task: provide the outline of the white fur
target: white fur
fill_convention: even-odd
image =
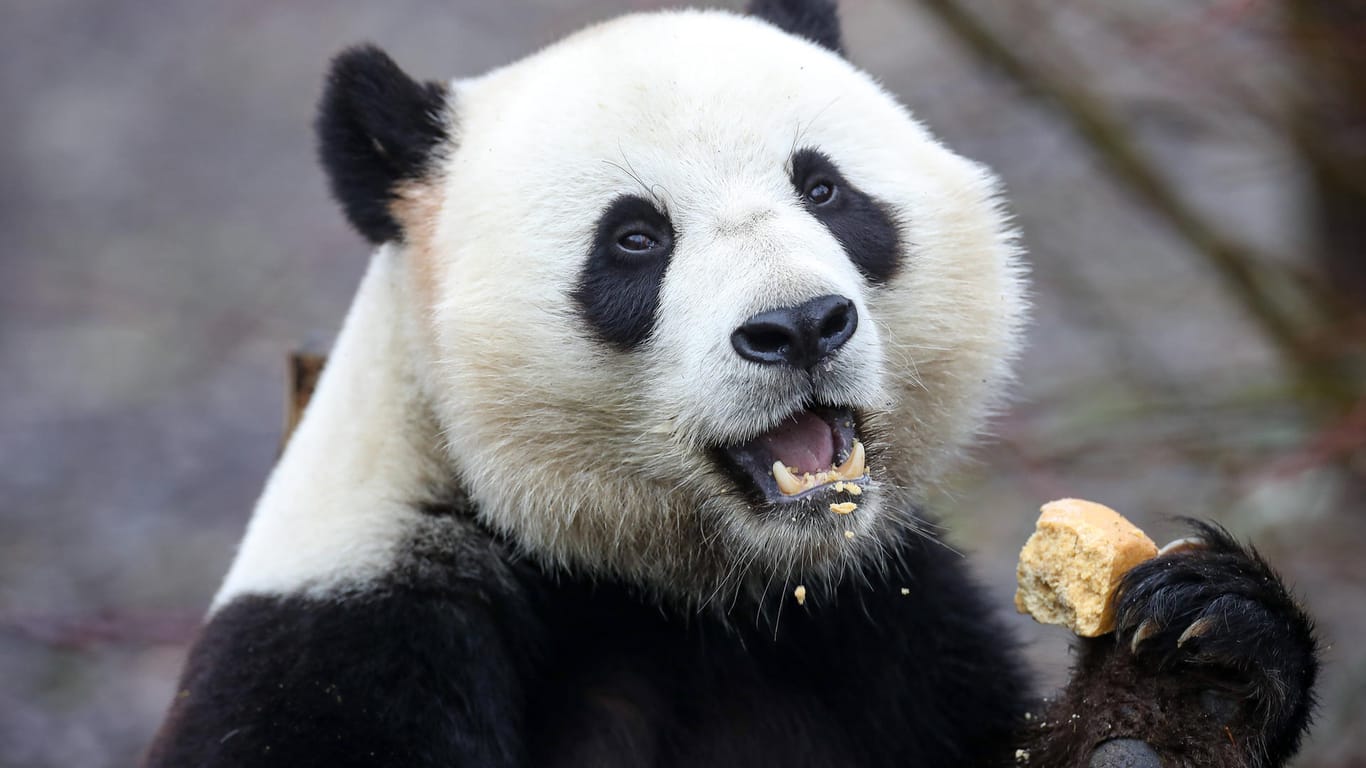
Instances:
[[[726,11],[633,15],[591,28],[516,64],[452,85],[455,144],[443,152],[438,182],[413,194],[433,221],[409,221],[410,249],[379,253],[308,414],[269,486],[218,603],[241,591],[331,586],[381,573],[413,515],[406,507],[433,478],[429,448],[444,446],[446,465],[475,500],[483,517],[548,565],[623,577],[697,604],[733,585],[764,585],[791,572],[832,577],[879,553],[882,540],[910,523],[896,511],[936,479],[975,435],[1006,383],[1025,311],[1023,269],[990,172],[944,148],[870,77],[830,51]],[[752,437],[772,427],[812,395],[862,409],[881,441],[871,487],[847,522],[854,540],[821,528],[759,521],[703,449]],[[623,354],[595,340],[570,297],[589,249],[597,217],[612,199],[629,193],[650,195],[666,210],[678,232],[653,335],[640,350]],[[801,207],[789,179],[788,157],[807,146],[827,153],[851,182],[889,207],[901,225],[902,267],[888,286],[874,287],[858,273],[829,232]],[[741,360],[730,347],[731,331],[755,313],[833,292],[850,297],[859,311],[859,330],[815,381]],[[391,277],[402,257],[414,262],[417,288]],[[440,429],[439,439],[421,414],[429,407]]]
[[[488,520],[546,559],[572,568],[607,571],[682,592],[703,590],[738,558],[752,556],[760,569],[794,561],[817,568],[867,554],[874,545],[834,545],[806,529],[758,526],[699,447],[749,438],[775,425],[811,394],[809,382],[741,360],[728,345],[731,331],[753,313],[833,292],[855,300],[861,327],[817,386],[820,395],[870,411],[892,442],[874,476],[886,487],[916,492],[935,479],[976,432],[1005,383],[1024,308],[1021,267],[989,173],[945,149],[872,79],[829,51],[779,32],[761,21],[725,13],[688,11],[626,17],[585,31],[512,66],[454,85],[459,145],[444,169],[443,209],[430,250],[439,284],[431,321],[438,361],[429,384],[454,463]],[[593,339],[568,298],[587,253],[596,215],[616,196],[652,195],[671,217],[679,236],[665,280],[654,336],[639,354],[617,355]],[[904,264],[891,286],[873,289],[862,279],[829,233],[800,207],[788,177],[790,152],[803,147],[821,148],[853,183],[891,207],[903,226]],[[876,532],[880,495],[863,499],[855,533]]]
[[[414,345],[411,292],[402,252],[386,246],[376,253],[362,282],[304,416],[264,489],[236,558],[212,605],[215,610],[241,594],[303,593],[317,594],[363,584],[390,571],[397,551],[420,518],[412,506],[449,474],[439,466],[436,429],[417,394],[413,370],[421,349]]]

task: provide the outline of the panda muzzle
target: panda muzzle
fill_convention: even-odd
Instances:
[[[862,443],[857,439],[854,415],[847,409],[819,408],[796,412],[773,429],[743,444],[724,449],[725,456],[771,501],[782,502],[805,498],[831,487],[855,495],[862,493],[858,483],[866,480],[866,455]]]

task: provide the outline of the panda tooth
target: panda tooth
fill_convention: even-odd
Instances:
[[[865,451],[861,443],[855,439],[849,456],[845,462],[834,470],[835,473],[847,480],[854,480],[862,477],[865,472]]]
[[[773,464],[772,471],[773,475],[781,492],[787,495],[794,495],[803,491],[803,483],[795,477],[781,461],[777,461]]]

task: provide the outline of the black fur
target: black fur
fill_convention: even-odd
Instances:
[[[196,644],[160,740],[149,753],[148,766],[512,766],[524,764],[525,744],[513,736],[522,718],[519,657],[509,650],[518,638],[503,636],[502,606],[484,601],[476,594],[436,594],[429,591],[387,587],[372,593],[335,601],[260,597],[240,598],[215,616]],[[450,659],[475,660],[479,663],[451,664]]]
[[[661,286],[677,236],[667,216],[646,199],[638,196],[621,196],[611,203],[599,218],[589,254],[572,295],[590,328],[603,340],[625,351],[639,345],[653,329]],[[658,246],[642,253],[625,252],[617,245],[620,238],[631,233],[647,233]]]
[[[865,766],[1095,768],[1197,766],[1278,768],[1289,759],[1308,723],[1318,654],[1309,622],[1266,563],[1215,527],[1200,526],[1206,548],[1163,556],[1136,569],[1123,581],[1117,634],[1082,642],[1074,678],[1058,699],[1026,715],[1025,681],[1016,653],[957,556],[930,538],[902,541],[887,561],[798,606],[782,584],[783,612],[739,602],[722,614],[674,615],[626,585],[545,572],[472,523],[466,501],[430,508],[405,557],[382,583],[331,598],[242,597],[217,612],[194,647],[175,703],[146,763],[149,768],[248,766]],[[1133,652],[1133,635],[1147,620],[1157,626]],[[1206,617],[1206,631],[1180,643],[1184,631]]]
[[[373,244],[402,239],[402,229],[391,209],[399,183],[421,178],[430,171],[434,148],[448,140],[446,89],[438,83],[418,83],[402,71],[382,50],[372,46],[361,46],[344,51],[332,61],[315,126],[320,145],[320,157],[332,190],[351,224]]]
[[[762,18],[788,33],[807,39],[842,55],[841,31],[836,2],[832,0],[752,0],[748,9],[749,14]]]
[[[528,747],[522,736],[527,681],[537,652],[538,620],[524,601],[507,600],[513,581],[508,557],[497,544],[483,536],[429,537],[428,543],[415,543],[416,554],[377,588],[328,599],[300,597],[240,597],[217,612],[202,631],[193,648],[169,714],[145,761],[147,768],[270,766],[358,768],[362,766],[524,766]]]
[[[810,212],[825,225],[840,243],[855,266],[870,280],[876,283],[885,282],[895,274],[900,262],[900,248],[897,228],[892,217],[881,203],[860,190],[844,178],[830,158],[818,150],[808,148],[797,151],[791,159],[791,181]],[[816,182],[835,186],[834,196],[824,205],[813,204],[806,194]]]
[[[1136,738],[1149,744],[1167,766],[1282,766],[1294,753],[1310,721],[1318,651],[1311,622],[1267,563],[1254,551],[1243,548],[1222,527],[1191,521],[1204,546],[1166,555],[1142,564],[1126,575],[1118,594],[1116,633],[1083,642],[1073,680],[1030,733],[1032,761],[1048,765],[1082,765],[1096,746],[1115,738]]]
[[[711,614],[672,616],[625,585],[552,575],[512,557],[488,536],[470,529],[458,545],[424,545],[425,553],[378,590],[326,600],[303,598],[239,598],[212,617],[193,653],[170,718],[148,762],[149,766],[604,766],[987,766],[1010,754],[1026,687],[1016,657],[957,555],[928,539],[905,543],[895,565],[846,581],[836,594],[813,593],[801,607],[786,593],[780,619],[742,603],[732,608],[727,622]]]

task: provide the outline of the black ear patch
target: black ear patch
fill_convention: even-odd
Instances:
[[[379,48],[367,45],[348,49],[332,60],[316,121],[320,157],[332,191],[352,225],[373,244],[402,239],[402,228],[390,209],[398,186],[402,181],[420,179],[430,171],[433,152],[439,143],[449,140],[446,89],[438,83],[419,83],[408,76]]]
[[[766,20],[789,34],[805,38],[842,55],[841,30],[835,0],[752,0],[747,13]]]

